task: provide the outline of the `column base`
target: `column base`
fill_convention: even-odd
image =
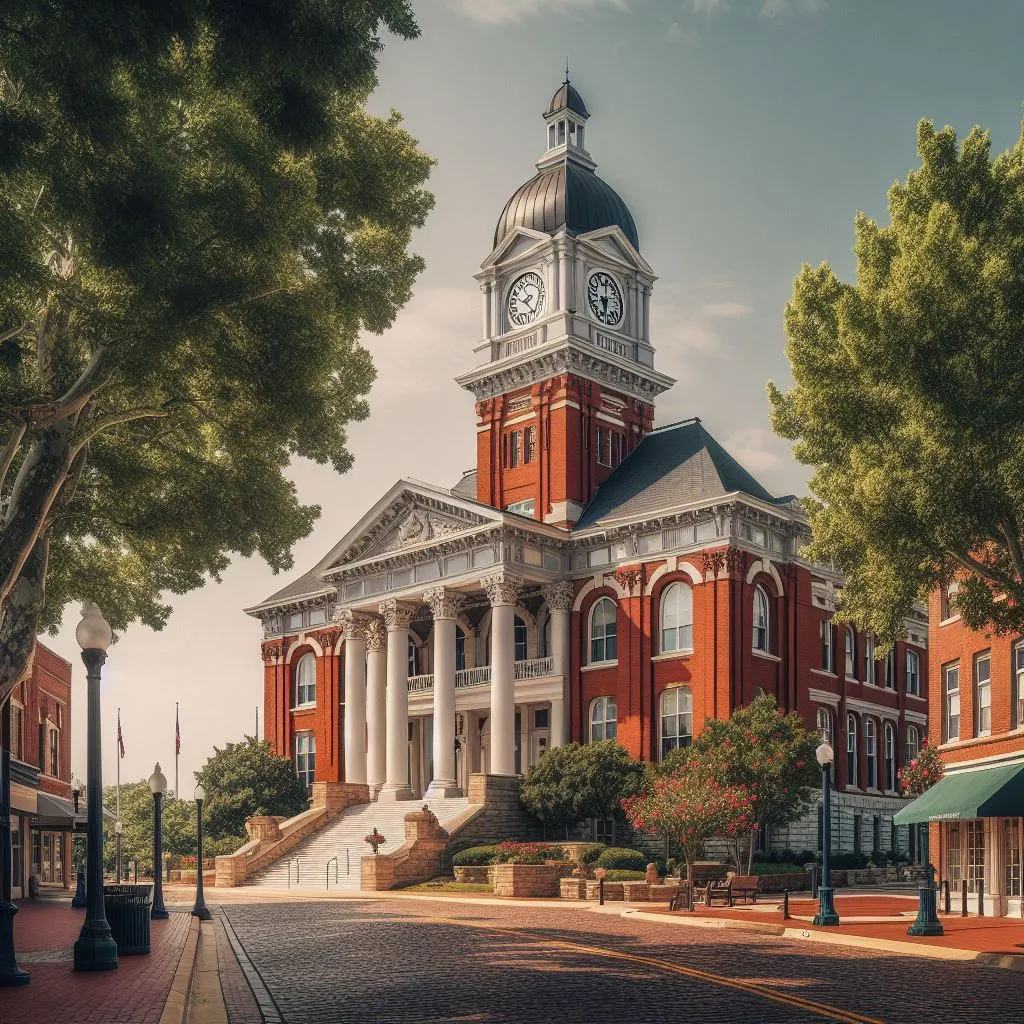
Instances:
[[[88,922],[83,927],[79,938],[74,945],[74,970],[93,971],[111,970],[118,968],[117,946],[111,934],[108,926],[105,921],[100,925],[94,925]]]
[[[812,924],[819,926],[837,926],[841,923],[834,906],[834,887],[819,887],[818,891],[819,901],[819,911],[813,919]]]
[[[464,795],[462,790],[457,784],[455,780],[434,780],[430,782],[425,794],[425,799],[434,799],[454,797],[460,797]]]
[[[0,902],[0,987],[11,987],[29,984],[30,974],[19,968],[16,960],[14,945],[13,919],[18,910],[17,906],[11,902]]]
[[[377,796],[378,802],[390,802],[410,800],[414,800],[414,795],[411,789],[407,786],[389,786],[389,784],[384,784]]]

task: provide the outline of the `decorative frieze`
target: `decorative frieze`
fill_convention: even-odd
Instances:
[[[519,594],[525,585],[525,581],[520,577],[507,572],[500,572],[484,577],[481,581],[481,585],[487,594],[491,606],[502,605],[514,605]]]
[[[541,588],[542,595],[549,608],[553,611],[567,612],[571,611],[575,596],[575,586],[570,580],[560,580],[554,583],[546,585]]]
[[[465,605],[465,596],[459,592],[443,587],[436,587],[425,592],[424,601],[430,607],[432,615],[435,621],[441,619],[455,619],[460,615]]]
[[[379,603],[379,610],[388,632],[407,630],[411,623],[417,607],[394,599],[389,599]]]

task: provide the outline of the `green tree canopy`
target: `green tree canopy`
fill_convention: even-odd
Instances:
[[[364,111],[375,77],[382,29],[407,39],[418,34],[407,0],[250,0],[243,4],[212,0],[54,4],[41,0],[9,0],[0,19],[0,699],[25,670],[38,630],[56,625],[67,602],[94,598],[116,629],[137,618],[158,629],[170,611],[162,595],[184,593],[225,570],[231,553],[262,556],[275,570],[290,568],[292,543],[309,532],[319,509],[301,505],[283,470],[297,456],[347,470],[346,423],[365,417],[374,368],[358,341],[361,331],[381,332],[392,323],[422,265],[408,250],[412,230],[422,224],[433,200],[422,188],[431,164],[394,115],[381,119]]]
[[[138,782],[122,784],[120,791],[120,809],[122,825],[122,863],[137,859],[141,871],[148,872],[152,870],[154,827],[154,799],[146,779]],[[163,800],[162,815],[162,840],[164,853],[173,857],[197,854],[196,805],[192,801],[173,799]],[[105,860],[108,868],[114,868],[116,854],[115,835],[112,826],[105,827]],[[117,805],[116,786],[106,786],[104,790],[104,806],[112,812]]]
[[[958,148],[955,131],[922,120],[916,137],[921,166],[889,190],[887,227],[859,213],[855,223],[856,281],[842,283],[827,264],[801,269],[785,313],[787,352],[795,384],[786,394],[769,383],[775,432],[795,442],[795,457],[814,468],[807,505],[815,536],[808,556],[838,565],[847,575],[840,614],[889,644],[904,633],[903,619],[928,591],[956,577],[962,580],[954,605],[969,627],[1016,631],[1024,627],[1024,140],[992,160],[988,133],[975,127]]]
[[[288,758],[275,756],[269,743],[247,735],[242,743],[228,743],[223,749],[215,747],[213,754],[195,775],[207,794],[204,809],[204,822],[210,836],[217,841],[235,837],[240,844],[245,838],[244,821],[252,815],[278,815],[290,818],[309,808],[305,788],[296,774],[294,766]]]

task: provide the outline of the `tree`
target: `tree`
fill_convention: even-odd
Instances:
[[[687,878],[689,882],[689,909],[693,909],[693,865],[707,841],[718,838],[730,840],[749,831],[753,812],[753,798],[744,786],[727,784],[719,778],[717,761],[693,755],[673,772],[655,777],[645,793],[624,799],[622,806],[628,821],[634,828],[656,834],[678,844],[686,864]]]
[[[646,769],[642,762],[633,759],[625,749],[613,740],[583,745],[574,743],[548,750],[540,760],[528,769],[521,788],[521,802],[526,810],[547,826],[564,830],[567,837],[570,827],[589,817],[607,818],[619,815],[622,799],[641,791],[646,779]]]
[[[840,616],[881,638],[880,651],[904,634],[904,619],[918,599],[955,577],[961,581],[954,605],[969,627],[1003,633],[1024,628],[1024,284],[1024,135],[1010,150],[991,160],[989,133],[973,128],[958,149],[955,132],[922,120],[916,136],[921,166],[889,190],[887,227],[859,213],[855,223],[856,283],[841,282],[827,264],[801,268],[785,313],[788,355],[795,386],[785,394],[769,383],[775,432],[793,441],[795,457],[814,468],[807,507],[815,537],[807,556],[837,565],[847,574]]]
[[[213,754],[196,774],[196,779],[205,788],[204,825],[213,841],[235,839],[235,847],[245,841],[244,821],[252,815],[277,815],[290,818],[308,809],[306,790],[289,759],[274,754],[269,743],[247,735],[242,743],[229,743],[222,749],[215,747]]]
[[[122,784],[120,791],[120,810],[122,825],[122,861],[138,860],[140,871],[148,872],[152,870],[154,815],[154,799],[146,779],[133,783]],[[193,801],[165,798],[162,807],[162,840],[164,852],[172,856],[195,855],[197,847],[196,807]],[[114,870],[116,861],[116,841],[112,826],[105,829],[104,857],[107,867]],[[104,790],[104,806],[112,810],[117,804],[116,786],[106,786]]]
[[[919,750],[911,762],[898,771],[898,782],[903,794],[910,796],[918,796],[941,780],[945,772],[944,764],[936,748],[929,745],[926,738]]]
[[[96,598],[116,630],[137,619],[159,629],[170,612],[163,595],[183,593],[222,573],[232,553],[261,556],[277,571],[291,567],[291,545],[309,532],[320,509],[301,505],[283,470],[297,456],[347,470],[346,423],[365,418],[373,368],[359,332],[383,332],[407,299],[422,262],[407,251],[412,230],[422,224],[433,200],[422,188],[431,164],[393,114],[383,119],[367,115],[364,104],[374,85],[382,28],[407,39],[419,32],[406,0],[208,2],[64,4],[11,0],[0,22],[0,701],[21,677],[39,630],[55,627],[67,602]]]

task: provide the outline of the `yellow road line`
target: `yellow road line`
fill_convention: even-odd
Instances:
[[[435,923],[463,925],[548,945],[552,947],[630,962],[740,991],[783,1005],[807,1011],[842,1024],[886,1024],[878,1019],[865,1016],[852,1011],[781,992],[757,983],[744,981],[691,967],[682,966],[665,960],[533,934],[522,930],[505,928],[491,924],[463,919],[437,918],[420,918]]]

